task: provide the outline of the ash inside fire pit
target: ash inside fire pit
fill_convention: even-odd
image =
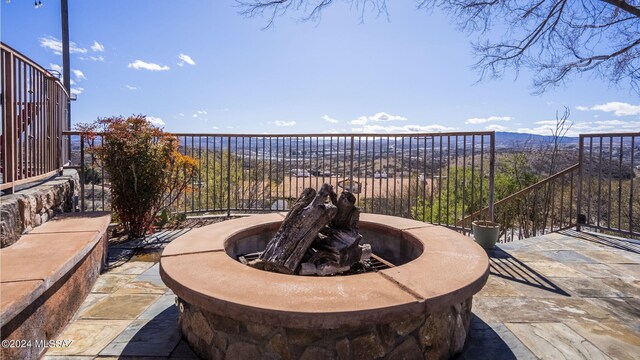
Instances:
[[[315,275],[354,274],[365,272],[371,268],[372,249],[370,244],[361,244],[362,236],[359,232],[359,223],[360,210],[355,205],[355,197],[352,193],[344,191],[339,198],[330,184],[324,184],[317,193],[313,188],[305,189],[283,221],[282,225],[263,251],[257,254],[257,259],[239,257],[240,261],[258,269],[288,274]],[[380,259],[377,263],[387,263]]]
[[[371,258],[366,261],[363,261],[353,265],[349,270],[335,275],[341,276],[350,275],[354,275],[369,272],[375,272],[395,267],[395,265],[376,255],[372,253]],[[257,252],[253,253],[249,253],[244,255],[239,255],[237,259],[240,262],[246,265],[250,262],[258,259],[262,252]],[[304,273],[299,275],[305,275]]]

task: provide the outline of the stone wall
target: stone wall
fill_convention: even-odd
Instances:
[[[0,248],[6,247],[16,242],[22,234],[47,221],[57,213],[74,211],[74,196],[79,195],[79,176],[75,170],[65,170],[64,174],[36,186],[17,191],[13,194],[0,196]]]
[[[325,359],[345,360],[350,359],[448,359],[461,352],[468,332],[470,323],[472,297],[462,302],[430,314],[420,314],[410,318],[400,319],[388,324],[379,324],[350,328],[317,330],[297,329],[273,326],[253,322],[241,321],[218,315],[180,301],[180,325],[183,336],[198,355],[206,359],[298,359],[302,360]]]

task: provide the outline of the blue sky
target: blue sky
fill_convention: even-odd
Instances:
[[[627,131],[640,131],[640,99],[628,88],[617,88],[590,75],[575,78],[541,95],[532,95],[531,74],[526,71],[508,72],[503,79],[475,83],[479,76],[470,66],[475,62],[469,42],[477,37],[458,31],[448,17],[438,12],[417,11],[412,1],[389,3],[389,19],[366,13],[362,23],[358,11],[338,2],[324,12],[319,22],[301,22],[292,13],[278,18],[274,28],[262,31],[267,19],[239,16],[235,1],[95,0],[69,0],[72,81],[78,100],[72,103],[72,123],[89,122],[101,116],[145,114],[169,131],[209,133],[290,133],[452,131],[490,130],[528,132],[548,135],[557,110],[571,109],[572,133]],[[63,64],[58,49],[61,37],[59,0],[42,0],[43,6],[37,9],[30,0],[1,0],[1,40],[47,68],[54,69]]]

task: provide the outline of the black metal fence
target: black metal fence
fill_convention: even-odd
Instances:
[[[608,232],[619,233],[633,237],[640,237],[640,180],[636,178],[640,173],[640,132],[634,133],[588,134],[580,135],[580,159],[581,165],[580,176],[581,180],[578,189],[580,195],[577,199],[578,215],[578,224]]]
[[[495,137],[493,132],[460,133],[406,134],[355,134],[333,135],[327,134],[249,135],[195,134],[173,134],[179,139],[181,152],[194,158],[200,168],[190,187],[173,212],[207,214],[222,214],[252,213],[287,210],[306,187],[318,188],[324,183],[331,183],[337,191],[348,190],[355,194],[358,204],[364,212],[376,213],[407,217],[457,228],[463,228],[458,221],[485,207],[492,209],[493,199],[494,157]],[[86,211],[109,209],[109,180],[89,148],[101,144],[101,136],[89,141],[77,132],[67,132],[72,140],[72,160],[81,171],[82,186],[81,207]],[[479,216],[491,219],[492,213],[488,212]]]

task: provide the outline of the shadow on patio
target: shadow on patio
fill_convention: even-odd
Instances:
[[[640,351],[640,286],[640,256],[637,252],[637,242],[591,233],[570,231],[541,236],[499,246],[490,252],[491,275],[484,289],[474,297],[472,325],[461,359],[593,358],[633,359]],[[78,339],[70,349],[50,349],[45,359],[55,359],[59,356],[113,357],[194,358],[194,354],[180,338],[177,309],[174,304],[174,294],[160,281],[157,264],[133,259],[103,274],[87,300],[59,339]],[[171,233],[157,233],[158,239],[173,239]],[[95,334],[89,337],[80,333]]]

